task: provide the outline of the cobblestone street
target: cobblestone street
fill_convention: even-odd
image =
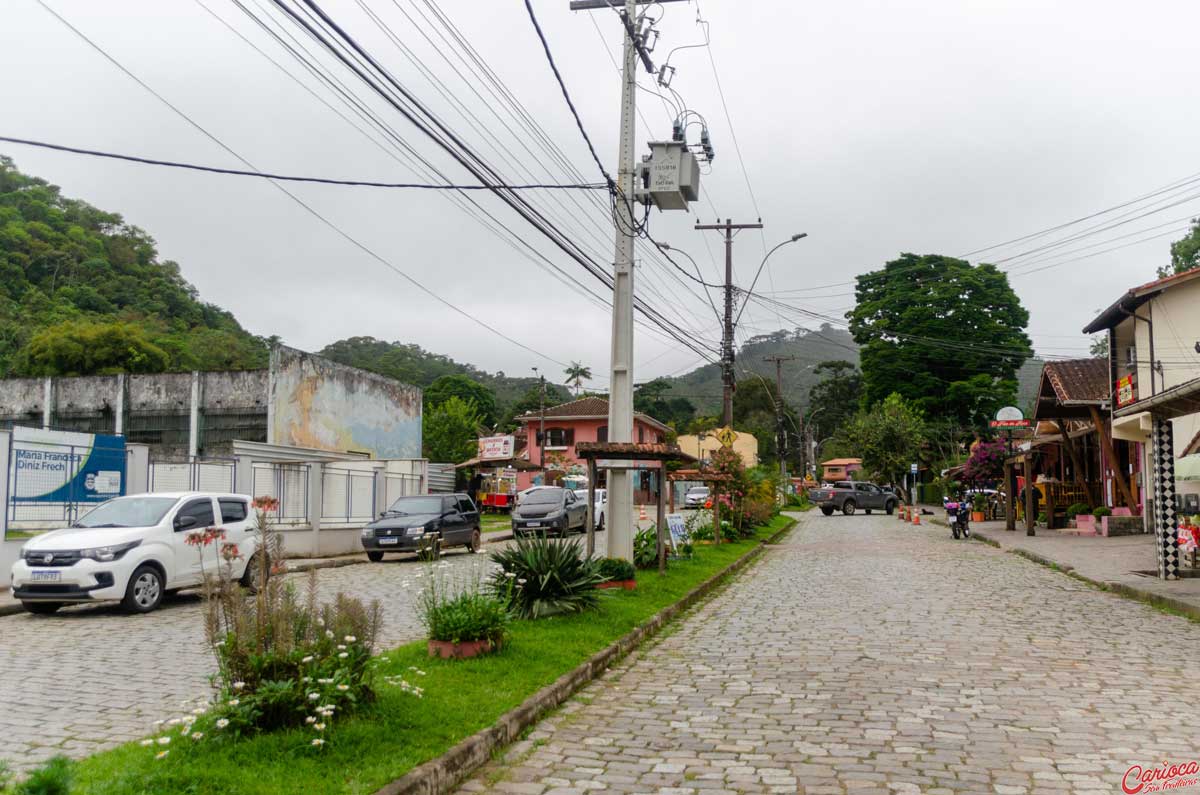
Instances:
[[[77,757],[149,734],[155,720],[179,715],[182,701],[210,695],[209,676],[216,666],[204,640],[199,593],[189,591],[165,601],[158,611],[144,615],[128,615],[114,604],[65,608],[53,616],[14,615],[0,618],[0,706],[0,758],[24,769],[60,752]],[[386,648],[424,636],[413,606],[415,587],[403,588],[422,569],[412,556],[388,556],[383,563],[319,570],[322,599],[331,599],[339,590],[369,601],[377,598],[384,607],[384,626],[378,647]],[[469,576],[472,564],[486,565],[488,545],[475,556],[455,549],[442,558],[453,566],[456,576]],[[301,583],[307,574],[288,575]]]
[[[590,687],[465,785],[460,791],[568,795],[593,791],[671,795],[717,795],[723,793],[1000,793],[1120,792],[1122,777],[1131,765],[1151,767],[1200,758],[1200,719],[1195,682],[1200,626],[1089,587],[1066,576],[978,543],[954,541],[940,525],[911,527],[885,516],[807,516],[799,529],[732,585]]]

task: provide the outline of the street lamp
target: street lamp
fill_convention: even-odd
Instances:
[[[705,294],[717,318],[718,322],[721,322],[721,316],[708,291],[709,287],[722,288],[722,285],[717,285],[706,282],[703,278],[700,267],[692,255],[681,249],[673,247],[664,242],[654,241],[655,245],[664,252],[671,251],[681,254],[687,258],[692,264],[696,271],[697,275],[696,279],[705,289]]]
[[[788,244],[796,242],[801,239],[807,237],[807,233],[798,233],[783,241],[771,249],[764,257],[758,269],[749,289],[745,291],[747,295],[747,301],[743,303],[734,324],[736,325],[745,309],[748,302],[748,296],[753,294],[754,288],[769,257],[780,248]]]

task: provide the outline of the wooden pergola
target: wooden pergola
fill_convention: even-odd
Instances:
[[[660,573],[665,571],[666,529],[666,463],[671,462],[696,462],[695,458],[682,452],[677,445],[664,443],[603,442],[580,442],[575,445],[576,457],[587,461],[588,479],[588,494],[586,528],[588,557],[595,553],[595,487],[598,470],[603,469],[646,470],[660,472],[657,506],[657,547]]]
[[[710,486],[710,496],[713,506],[714,543],[718,546],[721,542],[719,499],[720,484],[730,482],[734,479],[731,474],[704,470],[678,470],[669,476],[672,481],[697,481],[702,482]],[[674,509],[672,496],[672,511]]]

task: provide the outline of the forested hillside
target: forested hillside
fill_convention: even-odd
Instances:
[[[63,197],[58,187],[19,172],[11,159],[0,155],[0,376],[81,374],[254,368],[267,365],[267,342],[246,332],[229,312],[199,300],[196,289],[183,278],[176,262],[160,260],[152,238],[117,214],[102,211],[82,201]]]

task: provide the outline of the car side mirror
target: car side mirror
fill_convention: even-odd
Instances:
[[[176,516],[174,520],[174,530],[179,531],[194,527],[197,523],[197,519],[193,516]]]

